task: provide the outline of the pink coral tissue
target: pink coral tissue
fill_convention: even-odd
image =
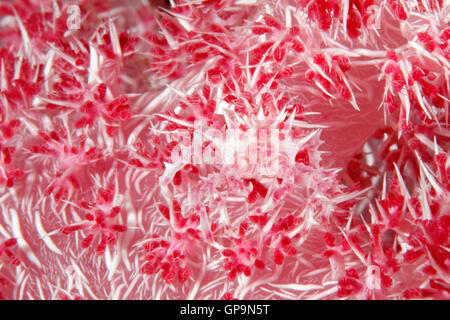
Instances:
[[[222,0],[120,1],[0,0],[0,299],[258,299],[450,299],[450,160],[449,156],[450,4],[444,0]]]

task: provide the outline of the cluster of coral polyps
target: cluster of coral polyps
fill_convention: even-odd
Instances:
[[[170,5],[158,6],[149,1],[75,1],[1,0],[0,5],[0,295],[8,299],[450,299],[450,171],[449,148],[450,6],[443,0],[248,0],[170,1]],[[277,146],[255,148],[277,158],[277,170],[266,170],[267,161],[197,161],[174,162],[173,152],[196,142],[195,128],[202,125],[205,142],[193,147],[212,155],[220,148],[207,133],[262,131],[279,133]]]

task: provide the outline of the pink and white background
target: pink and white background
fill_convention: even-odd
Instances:
[[[9,299],[450,299],[450,168],[449,151],[450,4],[444,0],[271,0],[143,1],[74,1],[0,0],[0,298]],[[264,163],[175,163],[170,159],[174,149],[181,144],[180,132],[194,133],[194,123],[223,132],[234,129],[244,134],[252,130],[280,130],[277,148],[278,171],[266,171]],[[213,151],[220,146],[206,139],[199,149]]]

